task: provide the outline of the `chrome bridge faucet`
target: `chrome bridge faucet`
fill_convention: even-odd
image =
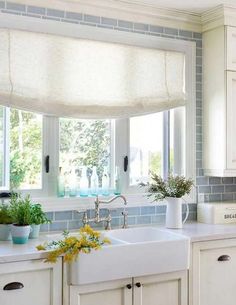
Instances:
[[[103,217],[101,217],[100,214],[100,204],[108,204],[114,201],[119,198],[123,199],[124,204],[125,206],[127,205],[127,201],[125,197],[122,195],[118,195],[113,197],[109,200],[100,200],[98,196],[97,195],[94,204],[95,202],[95,216],[92,218],[88,218],[87,211],[85,212],[84,213],[82,221],[84,225],[88,224],[92,222],[96,223],[100,223],[104,221],[106,222],[105,230],[110,230],[111,228],[111,222],[112,218],[109,210],[108,215],[109,216]],[[127,219],[128,213],[124,210],[122,213],[124,220],[122,228],[127,228]]]

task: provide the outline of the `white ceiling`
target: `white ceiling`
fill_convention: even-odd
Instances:
[[[236,6],[236,0],[115,0],[118,2],[135,3],[142,4],[146,4],[154,6],[159,7],[174,9],[187,11],[195,13],[202,13],[207,10],[215,7],[221,4]]]

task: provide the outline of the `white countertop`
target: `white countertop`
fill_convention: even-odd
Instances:
[[[20,245],[16,244],[14,244],[10,241],[0,241],[0,263],[12,262],[17,261],[36,259],[41,259],[46,258],[47,254],[48,251],[37,251],[36,246],[40,244],[46,240],[46,237],[42,235],[39,239],[33,239],[29,240],[27,244]]]
[[[159,228],[183,235],[189,238],[191,242],[206,241],[223,239],[236,238],[236,224],[216,225],[211,225],[194,222],[192,223],[188,223],[184,225],[183,229],[167,229],[162,226],[158,226]],[[49,235],[42,234],[39,239],[31,240],[25,245],[16,245],[9,241],[5,242],[0,241],[0,263],[10,262],[17,261],[35,259],[42,259],[46,257],[48,251],[37,251],[36,246],[49,239]],[[53,232],[52,235],[56,235]]]
[[[170,230],[175,233],[183,235],[189,238],[191,242],[206,241],[222,239],[236,238],[236,224],[213,225],[209,224],[206,224],[195,222],[191,222],[193,223],[185,223],[182,229],[167,229],[165,230]]]

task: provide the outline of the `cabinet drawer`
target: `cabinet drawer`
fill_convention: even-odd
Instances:
[[[226,54],[227,68],[225,69],[232,71],[236,71],[236,27],[226,27]]]
[[[17,304],[18,305],[26,305],[30,304],[37,305],[61,305],[62,277],[62,269],[61,262],[55,265],[47,264],[40,260],[34,261],[25,261],[13,263],[0,264],[0,304],[9,305]]]
[[[236,247],[232,248],[218,249],[202,251],[201,255],[200,270],[200,305],[232,305],[236,297],[236,278],[235,274],[236,266]]]
[[[193,246],[193,253],[192,264],[190,274],[190,305],[231,305],[235,303],[236,295],[236,277],[235,273],[236,267],[236,239],[230,239],[228,240],[224,240],[204,242],[195,243]]]

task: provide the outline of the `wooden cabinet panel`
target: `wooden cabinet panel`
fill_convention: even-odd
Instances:
[[[0,304],[9,305],[17,304],[18,305],[26,305],[30,304],[37,305],[62,305],[62,266],[60,261],[56,264],[46,264],[40,260],[36,260],[34,261],[27,261],[12,263],[0,264]],[[22,283],[22,289],[4,290],[6,285],[15,282]]]
[[[194,244],[193,249],[193,254],[192,265],[190,275],[190,305],[231,305],[235,304],[236,294],[236,277],[235,273],[236,267],[236,239],[231,240],[202,242]]]
[[[132,305],[132,279],[120,280],[102,283],[93,284],[89,285],[73,286],[70,287],[70,305]],[[129,285],[130,289],[127,288],[127,285]]]
[[[226,27],[226,50],[227,66],[227,70],[234,71],[236,71],[236,27],[228,27],[230,26]]]
[[[187,271],[165,274],[153,276],[149,276],[137,278],[134,279],[134,305],[187,305]],[[139,283],[142,285],[140,287],[135,284]]]
[[[227,168],[230,169],[236,169],[236,138],[235,134],[236,130],[236,118],[235,120],[236,114],[236,72],[227,72]]]

